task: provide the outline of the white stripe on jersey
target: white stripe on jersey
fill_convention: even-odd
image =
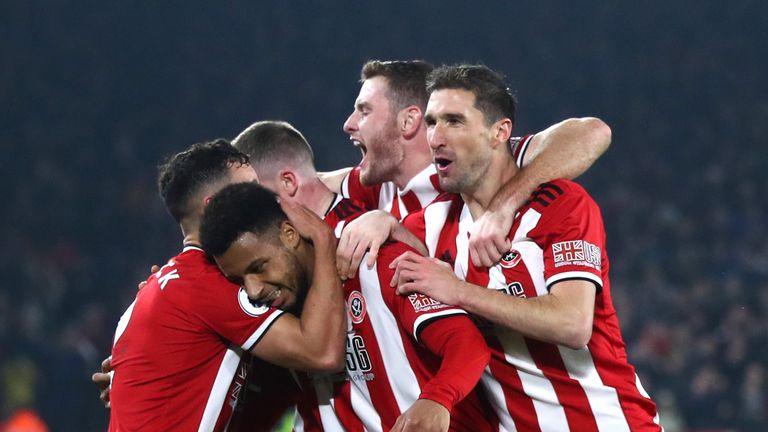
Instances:
[[[361,266],[359,272],[360,286],[367,305],[367,310],[379,348],[390,385],[401,413],[406,410],[419,398],[420,387],[412,368],[407,359],[397,321],[383,299],[379,282],[377,264],[370,269],[366,266]],[[388,285],[385,289],[391,289]]]
[[[333,394],[333,384],[329,376],[325,375],[314,377],[314,388],[318,403],[318,410],[323,430],[331,431],[344,429],[340,422],[335,412],[335,408]],[[304,431],[304,427],[303,420],[297,411],[296,419],[301,419],[301,422],[295,422],[294,429],[296,432],[300,432]]]
[[[430,320],[434,318],[455,315],[467,315],[466,311],[459,309],[444,309],[433,313],[427,314],[422,315],[417,318],[414,323],[413,333],[414,339],[419,340],[419,338],[417,337],[419,329],[424,322]]]
[[[239,349],[230,346],[227,350],[223,358],[208,398],[198,430],[198,432],[213,431],[215,427],[234,376],[241,359],[241,353]]]
[[[506,413],[506,415],[498,415],[500,421],[499,428],[499,432],[516,432],[517,429],[512,418],[507,411],[506,400],[503,390],[498,380],[492,374],[488,365],[486,367],[480,382],[485,388],[485,393],[492,407],[496,413]]]
[[[579,382],[585,393],[592,411],[599,430],[623,432],[631,430],[625,417],[615,388],[605,386],[597,371],[591,354],[586,347],[576,350],[557,345],[559,351],[569,376]]]
[[[436,250],[442,229],[445,224],[451,204],[450,200],[442,202],[437,202],[427,207],[424,212],[425,226],[425,242],[429,252],[429,256],[434,257],[436,256]]]
[[[396,190],[393,182],[382,183],[379,194],[378,208],[387,212],[392,213],[394,209],[393,208],[393,203]]]
[[[454,272],[461,280],[465,279],[469,268],[469,231],[474,222],[468,206],[464,205],[460,215],[460,219],[456,241],[456,255],[454,268]]]
[[[552,275],[546,282],[546,286],[550,287],[556,283],[563,280],[574,279],[587,279],[602,287],[603,283],[602,279],[598,276],[590,272],[572,271]]]
[[[113,347],[117,343],[118,339],[119,339],[126,329],[131,317],[134,307],[136,303],[135,299],[129,306],[119,320],[117,326],[113,343]]]
[[[542,215],[537,211],[533,209],[528,209],[521,217],[520,223],[513,237],[512,242],[519,241],[528,238],[528,233],[537,226]]]
[[[270,327],[274,320],[283,314],[283,311],[279,310],[273,310],[270,316],[264,320],[264,321],[244,343],[241,347],[244,350],[249,350],[256,343],[257,343],[264,334]]]
[[[518,144],[521,148],[519,152],[517,157],[516,164],[518,167],[522,167],[524,162],[525,156],[528,149],[530,143],[535,135],[530,135],[523,141]]]
[[[356,416],[362,421],[365,431],[378,432],[382,432],[382,426],[380,417],[371,403],[371,396],[367,384],[357,385],[350,386],[350,403]]]
[[[506,361],[518,370],[524,393],[531,398],[542,432],[568,430],[568,424],[565,412],[550,381],[536,365],[530,354],[524,339],[519,333],[504,329],[496,330],[496,336],[504,351]],[[503,412],[507,412],[506,405]]]

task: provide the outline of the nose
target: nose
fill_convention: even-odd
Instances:
[[[442,127],[438,123],[428,128],[427,133],[428,144],[433,151],[445,145],[445,139]]]
[[[265,284],[261,281],[259,277],[255,275],[246,275],[244,279],[244,286],[249,298],[254,301],[258,301],[265,296]]]
[[[353,111],[346,120],[343,125],[343,129],[347,134],[351,134],[356,131],[357,131],[357,112]]]

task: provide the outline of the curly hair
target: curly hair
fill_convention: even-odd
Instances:
[[[200,239],[203,249],[212,256],[222,256],[243,233],[250,232],[267,236],[276,236],[281,222],[288,219],[280,206],[274,193],[255,183],[240,183],[227,186],[214,195],[205,209],[200,230]]]

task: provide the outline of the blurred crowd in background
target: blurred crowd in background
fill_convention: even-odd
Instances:
[[[479,60],[505,73],[521,99],[517,133],[533,132],[568,116],[597,115],[613,128],[613,146],[580,180],[601,205],[606,223],[614,299],[631,360],[657,405],[667,432],[768,430],[768,79],[766,5],[755,1],[723,6],[711,1],[696,5],[572,5],[559,1],[518,8],[509,4],[493,15],[510,17],[502,26],[481,21],[489,13],[458,1],[447,1],[439,12],[418,4],[407,18],[399,15],[396,6],[349,4],[318,9],[309,2],[285,2],[266,11],[242,1],[209,10],[185,2],[183,7],[94,4],[76,10],[66,3],[34,1],[0,6],[0,134],[4,185],[0,256],[0,425],[29,408],[53,431],[104,430],[109,418],[89,377],[109,353],[115,323],[153,264],[160,264],[180,248],[181,235],[156,195],[155,168],[161,159],[195,142],[222,136],[231,138],[256,119],[285,119],[304,131],[316,150],[318,168],[328,170],[355,163],[359,156],[340,129],[356,96],[359,66],[367,59],[422,58],[435,63]]]

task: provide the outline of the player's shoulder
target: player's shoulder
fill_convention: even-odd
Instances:
[[[571,206],[584,201],[593,202],[586,190],[579,184],[570,180],[558,179],[544,183],[538,186],[523,205],[523,208],[532,208],[542,212],[556,208]]]
[[[199,287],[203,290],[210,291],[221,289],[230,289],[235,287],[221,272],[211,257],[206,254],[203,250],[195,247],[196,248],[185,248],[185,251],[173,258],[180,277],[180,281],[192,287]]]

